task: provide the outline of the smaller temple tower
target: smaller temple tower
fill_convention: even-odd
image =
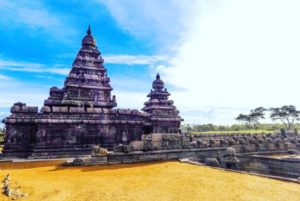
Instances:
[[[181,138],[180,129],[179,131],[181,121],[184,120],[179,116],[179,112],[173,104],[175,103],[171,100],[167,100],[170,94],[164,86],[164,82],[160,79],[160,75],[157,73],[156,78],[153,82],[151,92],[148,94],[149,100],[143,104],[146,106],[141,110],[149,114],[149,120],[150,124],[145,126],[145,129],[143,137],[148,143],[147,143],[146,147],[151,148],[162,148],[160,147],[177,148],[182,145]]]
[[[164,86],[164,82],[160,79],[160,75],[157,73],[156,78],[153,82],[151,92],[146,96],[150,98],[147,102],[144,103],[145,107],[141,110],[150,114],[150,119],[152,123],[152,133],[179,133],[180,123],[182,120],[176,107],[173,104],[175,103],[171,100],[167,100],[170,94]]]

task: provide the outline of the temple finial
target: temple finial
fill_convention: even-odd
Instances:
[[[88,27],[87,34],[90,35],[91,35],[91,31],[90,24]]]
[[[156,78],[156,79],[160,79],[160,77],[159,73],[157,73]]]

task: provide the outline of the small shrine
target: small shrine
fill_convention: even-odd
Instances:
[[[146,106],[141,110],[149,114],[149,119],[151,123],[147,128],[146,124],[147,132],[141,137],[146,143],[146,147],[151,148],[168,148],[170,149],[175,148],[179,148],[182,146],[182,142],[181,135],[179,130],[181,121],[183,121],[179,115],[179,112],[175,106],[173,101],[167,98],[171,95],[164,86],[164,82],[160,79],[160,75],[157,73],[156,78],[153,82],[151,92],[148,94],[149,100],[143,104]]]

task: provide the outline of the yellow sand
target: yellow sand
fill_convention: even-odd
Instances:
[[[0,163],[0,175],[2,179],[8,173],[11,175],[12,183],[16,186],[20,185],[23,192],[29,193],[29,197],[20,200],[26,200],[45,201],[49,200],[54,201],[69,201],[76,200],[80,201],[119,200],[129,200],[148,201],[161,200],[165,201],[184,200],[219,201],[223,200],[238,201],[242,200],[265,201],[271,200],[286,201],[300,201],[300,185],[298,184],[280,181],[243,174],[235,173],[203,167],[186,164],[173,161],[167,162],[131,164],[104,166],[76,167],[63,167],[59,165],[60,161],[52,162],[17,163]],[[0,195],[0,200],[10,200],[3,195]]]

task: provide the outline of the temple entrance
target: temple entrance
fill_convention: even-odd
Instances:
[[[147,126],[149,125],[145,126],[142,128],[143,134],[148,134],[153,133],[153,126],[149,126],[151,125]]]
[[[226,168],[228,169],[232,169],[232,164],[228,163],[226,163]]]
[[[37,126],[28,126],[23,127],[23,137],[22,139],[24,147],[28,148],[32,148],[35,144],[37,140],[37,130],[38,132]]]
[[[36,142],[37,129],[38,130],[37,128],[32,128],[31,130],[30,128],[29,139],[29,143],[31,144],[35,144]]]

